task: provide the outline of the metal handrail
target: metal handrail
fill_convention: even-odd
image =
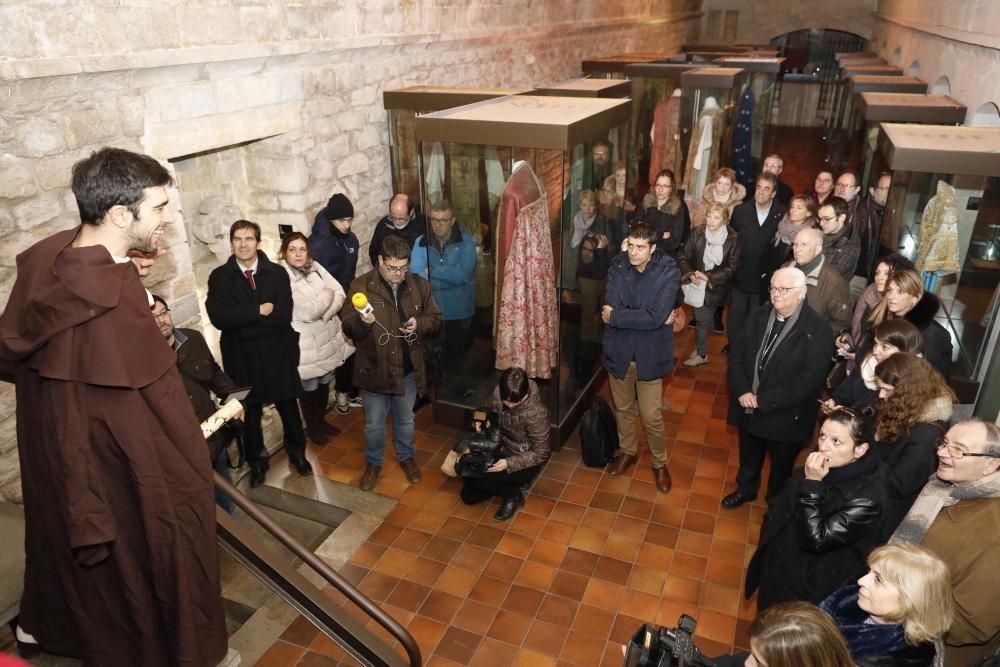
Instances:
[[[245,513],[342,594],[378,623],[400,643],[406,652],[411,667],[420,667],[422,660],[421,652],[412,635],[398,622],[352,585],[324,561],[306,547],[276,522],[255,503],[219,474],[214,472],[215,488],[226,494]],[[315,619],[309,614],[303,613],[308,619],[316,624]],[[336,642],[337,636],[331,636]],[[326,629],[318,625],[322,631]]]

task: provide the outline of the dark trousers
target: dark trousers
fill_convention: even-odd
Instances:
[[[743,326],[749,314],[760,305],[760,294],[746,292],[734,287],[731,292],[731,302],[728,313],[728,330],[727,332],[730,342],[735,336],[743,334]]]
[[[461,500],[468,505],[474,505],[485,501],[494,496],[505,499],[517,496],[520,492],[520,487],[532,480],[539,471],[539,465],[514,472],[487,473],[483,478],[465,478],[461,492]]]
[[[273,403],[282,422],[285,447],[290,459],[303,459],[305,454],[306,439],[297,400],[290,399]],[[268,466],[268,456],[264,446],[261,424],[262,413],[264,404],[248,403],[245,407],[243,438],[246,459],[249,465],[255,468]]]
[[[464,369],[466,355],[469,344],[472,324],[472,317],[453,320],[444,320],[443,325],[444,363],[448,371],[455,373],[461,373]]]
[[[355,395],[357,394],[357,389],[353,384],[353,375],[355,354],[350,355],[343,364],[335,369],[335,391]]]
[[[760,483],[762,469],[766,454],[771,456],[771,466],[766,498],[769,503],[774,500],[785,484],[790,479],[796,457],[802,446],[802,441],[791,442],[765,439],[750,434],[744,426],[739,429],[739,469],[737,475],[738,492],[745,498],[756,498]]]

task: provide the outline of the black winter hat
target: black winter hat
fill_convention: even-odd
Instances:
[[[348,198],[343,193],[336,193],[329,199],[325,209],[327,219],[331,221],[346,218],[354,218],[354,209],[352,204]]]

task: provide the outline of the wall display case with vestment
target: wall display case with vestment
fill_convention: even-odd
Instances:
[[[627,161],[629,183],[636,189],[633,193],[638,201],[651,188],[657,173],[663,169],[670,169],[675,173],[677,181],[681,180],[692,123],[690,118],[682,118],[684,108],[680,88],[680,77],[684,72],[701,67],[697,64],[682,62],[678,63],[640,63],[628,65],[625,69],[625,75],[632,80],[632,128],[634,133],[630,146],[631,154]]]
[[[857,164],[859,181],[865,191],[878,180],[879,175],[887,169],[884,158],[878,150],[879,125],[884,122],[921,124],[926,125],[960,125],[964,123],[967,111],[966,106],[946,95],[886,92],[861,92],[859,116],[861,120],[851,138],[851,145],[847,152],[849,164]]]
[[[734,132],[732,152],[727,164],[736,170],[737,180],[751,191],[752,182],[763,161],[763,153],[771,133],[775,93],[783,71],[784,57],[760,57],[730,56],[716,60],[720,67],[736,67],[744,69],[747,73],[748,84],[740,94],[737,110],[737,128]]]
[[[855,108],[853,104],[853,92],[851,88],[852,79],[857,76],[898,77],[903,77],[903,72],[900,68],[883,63],[874,64],[860,63],[849,63],[841,65],[840,71],[840,93],[836,101],[836,105],[832,119],[832,127],[841,130],[845,129]]]
[[[852,65],[877,66],[887,66],[888,62],[879,57],[853,57],[845,56],[837,58],[837,66],[831,82],[830,81],[832,99],[829,104],[830,111],[826,116],[826,128],[839,127],[844,103],[848,74],[843,68]],[[899,70],[901,76],[903,71]]]
[[[732,151],[732,138],[738,102],[747,84],[747,72],[741,68],[725,67],[703,67],[681,73],[682,103],[682,125],[690,121],[691,132],[684,161],[683,178],[678,174],[678,181],[685,193],[685,198],[690,201],[700,201],[704,187],[711,182],[711,177],[717,169],[728,164]]]
[[[493,274],[475,273],[477,291],[491,294],[489,307],[478,303],[470,325],[471,335],[462,348],[444,341],[448,355],[463,354],[460,370],[445,376],[435,389],[435,418],[467,429],[471,410],[483,404],[496,385],[499,370],[519,365],[538,381],[549,408],[557,443],[562,442],[579,420],[600,380],[602,327],[599,322],[608,263],[622,243],[620,219],[606,215],[599,189],[614,180],[615,158],[627,154],[632,101],[620,99],[524,95],[497,99],[417,117],[415,125],[423,170],[429,165],[433,147],[440,146],[444,154],[474,155],[486,162],[490,148],[499,159],[504,186],[495,208],[477,221],[483,232],[476,244],[490,247]],[[433,288],[435,262],[426,262]]]
[[[954,353],[950,380],[962,403],[974,403],[981,384],[990,375],[996,346],[996,319],[1000,281],[1000,128],[881,123],[877,150],[892,178],[882,233],[883,252],[897,251],[914,261],[927,289],[938,294],[942,306],[936,319],[952,333]],[[986,396],[986,391],[979,391],[979,400]]]
[[[456,107],[488,99],[531,92],[532,88],[481,88],[422,85],[383,91],[384,107],[388,113],[390,148],[390,161],[393,193],[407,193],[413,202],[420,202],[419,161],[417,144],[414,134],[414,122],[416,117],[422,114]],[[487,174],[470,174],[465,160],[456,155],[456,160],[440,165],[441,169],[430,172],[430,178],[449,182],[454,178],[461,180],[468,189],[455,205],[466,205],[470,210],[488,206],[488,199],[494,199],[499,195],[490,191]],[[433,190],[436,186],[433,182],[429,187]]]
[[[627,65],[639,63],[665,62],[672,57],[674,53],[629,53],[608,56],[596,57],[583,60],[581,64],[581,70],[585,76],[596,78],[622,78]]]

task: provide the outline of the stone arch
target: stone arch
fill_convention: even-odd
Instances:
[[[929,92],[931,94],[946,95],[950,95],[951,92],[950,87],[950,81],[948,77],[942,74],[931,86]]]
[[[985,102],[976,109],[970,124],[976,127],[1000,127],[1000,109],[995,102]]]
[[[920,64],[919,60],[914,60],[907,69],[906,74],[907,76],[918,77],[920,76]]]
[[[896,47],[893,52],[891,58],[891,64],[895,66],[899,66],[901,61],[901,47]]]

